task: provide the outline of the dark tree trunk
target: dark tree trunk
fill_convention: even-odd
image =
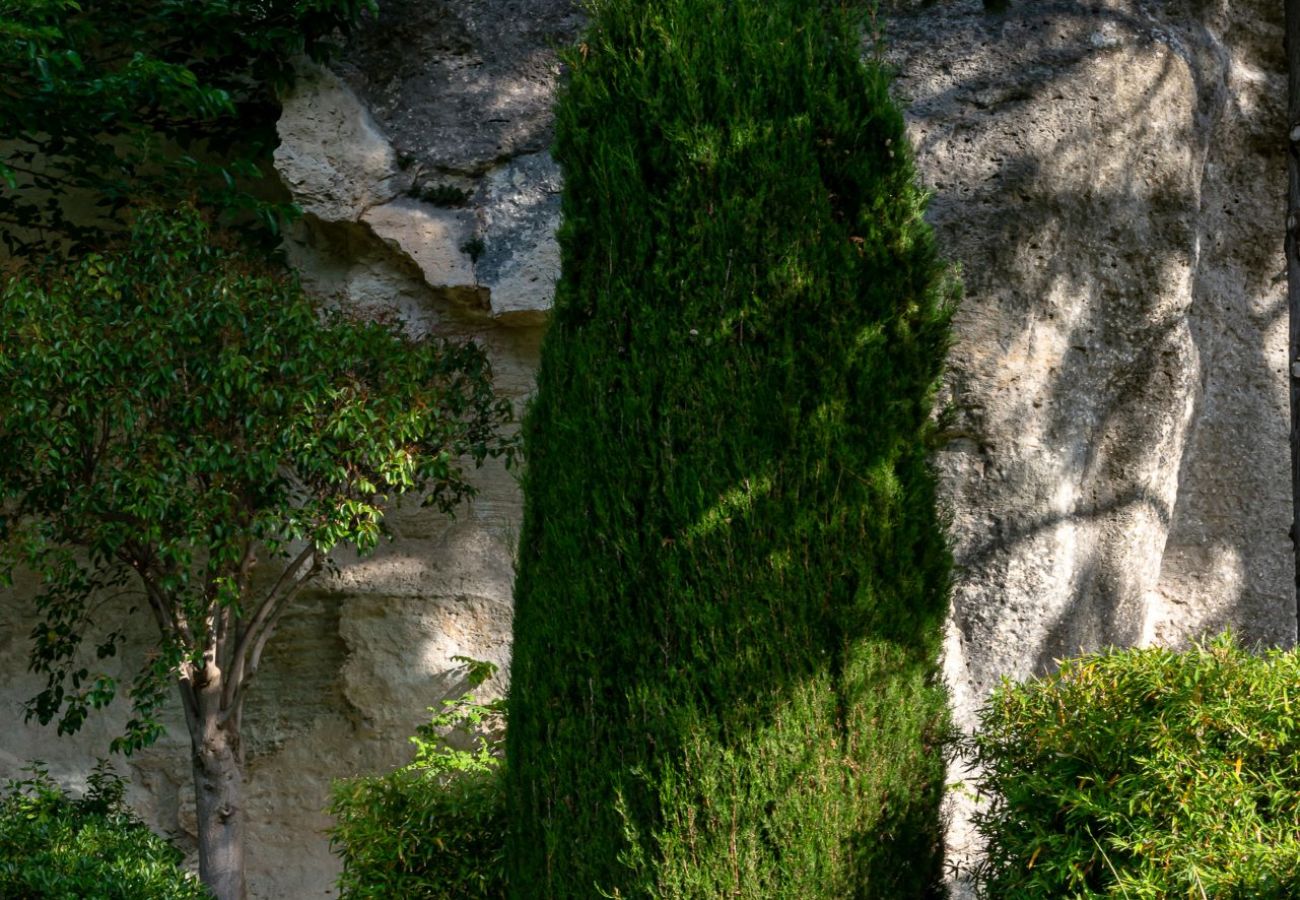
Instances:
[[[191,722],[193,778],[195,784],[200,876],[217,900],[245,900],[246,890],[244,871],[244,822],[242,768],[238,715],[222,718],[220,688],[197,690],[197,714]]]
[[[1289,335],[1288,375],[1290,414],[1290,441],[1293,507],[1293,521],[1291,532],[1296,558],[1296,596],[1300,601],[1300,247],[1298,243],[1300,228],[1300,0],[1285,0],[1286,30],[1286,52],[1288,69],[1288,200],[1285,242],[1288,283]]]

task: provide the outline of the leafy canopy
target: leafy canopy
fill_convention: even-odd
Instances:
[[[397,321],[358,321],[315,304],[292,280],[261,270],[216,243],[209,226],[191,209],[140,214],[127,245],[47,273],[18,275],[0,287],[0,486],[0,579],[25,566],[42,577],[36,602],[44,619],[33,632],[32,667],[48,680],[27,713],[68,733],[117,693],[114,678],[90,670],[87,636],[95,632],[94,657],[113,657],[122,639],[122,622],[96,629],[94,599],[138,579],[164,640],[133,688],[136,716],[117,748],[131,751],[159,732],[154,713],[171,679],[185,666],[215,666],[224,673],[226,707],[237,709],[239,696],[284,605],[337,544],[367,551],[377,546],[386,504],[412,491],[447,513],[473,491],[464,466],[514,452],[511,441],[498,435],[511,410],[493,391],[489,362],[477,345],[406,337]],[[257,561],[276,557],[291,561],[274,585],[258,593],[251,576]]]
[[[224,212],[229,220],[249,221],[241,212],[253,212],[273,233],[287,206],[268,203],[249,189],[274,144],[275,89],[290,79],[290,60],[299,53],[324,58],[374,0],[0,0],[0,227],[0,234],[12,256],[70,248],[77,251],[99,248],[104,227],[120,221],[130,202],[148,196],[168,202],[197,193],[203,204]]]

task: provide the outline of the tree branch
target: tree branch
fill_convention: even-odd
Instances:
[[[126,551],[118,551],[117,558],[136,571],[145,587],[147,598],[164,638],[172,638],[193,647],[193,637],[188,628],[173,617],[165,596],[149,572],[147,554],[131,551],[129,545]]]
[[[198,700],[193,681],[192,664],[183,663],[177,680],[181,695],[189,733],[193,737],[199,734],[199,725],[200,721]]]
[[[235,687],[236,704],[233,710],[238,711],[239,705],[238,700],[242,692],[243,683],[250,681],[255,675],[260,664],[260,659],[265,646],[274,633],[280,619],[303,587],[315,577],[322,568],[323,558],[318,554],[312,557],[312,564],[306,575],[296,581],[277,602],[275,610],[269,618],[252,646],[250,655],[240,684]]]
[[[244,682],[250,678],[270,633],[283,610],[302,587],[318,573],[322,561],[314,543],[309,543],[284,570],[257,609],[248,625],[241,630],[230,671],[223,689],[223,707],[227,715],[237,707],[238,698]],[[298,576],[309,563],[310,567],[303,577]]]
[[[239,636],[235,620],[237,609],[226,605],[220,612],[217,622],[217,649],[216,660],[221,669],[229,674],[233,668]],[[252,569],[256,562],[254,542],[250,539],[245,541],[243,553],[235,575],[235,589],[241,604],[248,591]]]

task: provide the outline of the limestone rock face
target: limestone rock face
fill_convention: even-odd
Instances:
[[[275,162],[284,182],[308,215],[289,238],[290,257],[312,288],[344,302],[407,289],[410,275],[416,273],[426,289],[479,318],[534,327],[544,322],[558,274],[559,169],[549,155],[553,97],[560,68],[553,49],[571,41],[583,22],[570,0],[478,0],[474,2],[388,0],[377,17],[362,28],[335,73],[304,63],[298,85],[285,95]],[[379,269],[403,270],[400,277],[384,279]],[[376,277],[404,286],[374,284]]]
[[[1285,103],[1280,4],[1256,0],[1012,0],[1005,13],[989,13],[978,0],[949,0],[895,10],[885,33],[922,176],[935,193],[930,213],[944,251],[961,265],[966,285],[946,389],[955,424],[939,463],[959,567],[945,663],[960,723],[970,726],[980,700],[1002,675],[1021,677],[1051,668],[1054,657],[1107,644],[1180,643],[1230,624],[1248,640],[1287,645],[1295,638],[1286,412],[1286,318],[1282,283]],[[521,401],[529,392],[558,265],[559,172],[548,152],[557,64],[552,48],[574,38],[582,22],[569,0],[388,0],[333,70],[308,69],[285,99],[276,165],[306,215],[286,244],[308,287],[355,310],[395,310],[412,330],[472,337],[489,349],[501,388]],[[402,506],[389,517],[396,540],[365,560],[341,559],[339,572],[302,600],[270,648],[248,710],[251,889],[255,897],[328,897],[337,867],[323,833],[329,780],[384,769],[410,758],[406,738],[432,705],[463,688],[455,654],[507,663],[513,552],[522,504],[513,474],[493,465],[479,472],[480,495],[452,521]],[[165,743],[130,761],[137,805],[160,828],[184,836],[194,830],[187,755],[180,722]],[[76,742],[17,726],[0,743],[0,777],[37,756],[76,782],[120,724],[121,710],[94,721]],[[30,585],[0,602],[0,699],[11,716],[35,688],[23,671]],[[953,834],[954,859],[974,852],[960,818]]]
[[[1282,103],[1281,13],[1265,3],[1174,4],[1050,3],[1018,4],[995,16],[975,4],[950,4],[902,15],[891,26],[891,60],[899,69],[897,92],[910,102],[911,130],[923,176],[936,193],[930,212],[945,251],[962,263],[967,295],[958,316],[949,380],[958,426],[941,462],[956,522],[953,532],[961,571],[955,601],[953,651],[974,698],[1005,674],[1018,677],[1045,670],[1058,656],[1108,644],[1175,643],[1231,623],[1251,639],[1288,644],[1296,631],[1290,560],[1285,396],[1285,320],[1281,285]]]
[[[890,49],[923,177],[936,193],[930,214],[944,250],[962,264],[966,288],[947,380],[957,428],[939,461],[951,510],[958,574],[945,663],[959,721],[970,728],[979,702],[1003,675],[1018,678],[1050,670],[1056,657],[1108,645],[1175,644],[1230,625],[1249,640],[1290,645],[1296,629],[1289,523],[1285,316],[1281,230],[1285,184],[1285,85],[1280,8],[1261,2],[1147,4],[1118,1],[1015,3],[998,15],[975,3],[944,4],[903,13],[890,25]],[[951,850],[959,863],[976,851],[958,809]]]
[[[340,69],[364,99],[417,180],[425,182],[483,175],[503,161],[549,149],[552,130],[552,105],[559,69],[553,49],[571,43],[583,21],[573,0],[390,0],[380,5],[379,19],[361,31]]]
[[[449,288],[472,287],[475,281],[473,262],[466,249],[473,233],[473,219],[466,211],[441,209],[405,197],[365,212],[361,219],[374,233],[400,253],[404,253],[416,264],[426,284]]]
[[[305,213],[325,221],[356,221],[370,208],[390,200],[398,193],[397,155],[362,103],[342,80],[330,71],[306,64],[302,65],[298,79],[283,99],[284,106],[296,114],[282,116],[277,126],[280,142],[273,159],[282,180]]]
[[[550,305],[559,271],[559,247],[554,233],[560,218],[561,173],[558,166],[547,151],[522,156],[488,174],[480,187],[479,223],[484,247],[476,268],[478,279],[489,291],[492,316],[506,323],[539,324]]]

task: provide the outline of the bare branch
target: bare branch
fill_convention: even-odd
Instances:
[[[281,573],[275,584],[259,606],[254,616],[245,629],[240,641],[240,651],[244,650],[255,638],[255,634],[272,614],[272,609],[279,595],[293,584],[302,568],[318,556],[314,543],[309,543],[299,554]]]
[[[260,654],[260,650],[283,609],[304,584],[311,580],[321,568],[322,560],[314,544],[310,542],[283,571],[272,588],[262,600],[248,624],[241,629],[223,692],[223,707],[228,713],[237,707],[237,699],[243,684],[251,675],[248,663]],[[300,578],[301,571],[310,564],[307,573]]]
[[[192,664],[183,662],[178,678],[178,684],[180,691],[188,729],[191,736],[198,736],[200,722],[198,698],[193,681]]]
[[[192,648],[194,639],[187,628],[173,618],[169,603],[150,572],[146,553],[132,552],[132,547],[117,553],[117,558],[137,572],[145,588],[150,607],[164,637],[182,641]]]
[[[206,664],[220,669],[220,660],[219,656],[222,620],[222,610],[217,598],[218,591],[215,577],[209,577],[204,587],[206,606],[203,624],[203,633],[206,643],[201,656]]]
[[[237,609],[227,605],[219,610],[216,622],[217,632],[215,644],[215,660],[229,680],[233,669],[240,636],[236,619]],[[256,560],[254,542],[246,539],[243,553],[235,575],[235,589],[240,602],[247,595],[251,577],[251,572]],[[223,692],[223,704],[226,699]]]
[[[294,582],[277,603],[277,607],[265,625],[252,647],[247,669],[246,679],[251,679],[257,670],[264,647],[274,632],[279,620],[292,601],[301,591],[320,571],[323,565],[323,557],[319,554],[313,555],[311,568],[304,576]]]
[[[271,615],[266,621],[251,648],[247,661],[240,660],[239,679],[227,685],[226,690],[232,699],[223,712],[223,721],[230,716],[238,716],[242,708],[243,689],[256,675],[263,650],[274,633],[279,621],[294,599],[300,592],[322,569],[324,560],[320,554],[314,554],[310,568],[305,575],[295,581],[279,598]]]
[[[256,563],[253,540],[246,540],[244,551],[238,570],[236,583],[241,599],[248,588],[252,569]]]

